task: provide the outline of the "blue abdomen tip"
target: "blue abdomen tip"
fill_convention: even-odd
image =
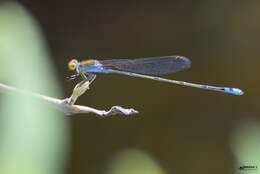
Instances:
[[[237,88],[235,88],[225,87],[224,90],[225,93],[227,93],[235,95],[243,95],[244,93],[241,89]]]

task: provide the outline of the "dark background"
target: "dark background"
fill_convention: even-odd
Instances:
[[[245,95],[240,97],[214,92],[206,91],[147,80],[116,75],[100,75],[92,85],[90,91],[80,98],[78,103],[102,109],[107,109],[114,105],[120,105],[137,109],[141,114],[128,118],[123,118],[118,116],[102,119],[93,115],[80,115],[70,118],[71,128],[71,147],[70,158],[67,164],[67,173],[79,174],[88,173],[95,174],[104,172],[106,166],[114,154],[122,149],[133,148],[142,150],[154,157],[168,173],[221,173],[225,174],[232,173],[235,159],[231,149],[230,142],[231,133],[238,123],[246,119],[259,120],[259,84],[258,76],[259,72],[260,12],[260,0],[247,1],[242,0],[232,1],[221,0],[217,1],[209,0],[192,1],[194,0],[150,1],[60,1],[20,0],[21,4],[31,11],[40,24],[45,35],[49,46],[60,82],[63,87],[65,96],[69,96],[76,82],[67,82],[65,78],[71,74],[66,70],[67,62],[72,58],[82,59],[91,58],[105,59],[110,58],[132,58],[167,55],[182,55],[188,57],[192,62],[192,69],[165,77],[174,79],[209,84],[239,87],[245,91]]]

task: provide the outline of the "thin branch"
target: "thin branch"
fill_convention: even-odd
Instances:
[[[79,96],[86,92],[85,91],[89,89],[89,85],[93,82],[94,78],[90,81],[84,80],[77,84],[74,89],[72,94],[71,97],[63,99],[59,99],[27,91],[11,86],[6,85],[0,83],[0,92],[18,93],[28,95],[39,99],[50,104],[59,110],[67,115],[71,115],[83,113],[93,113],[100,116],[105,117],[105,116],[114,115],[118,114],[125,115],[137,114],[139,112],[131,108],[124,108],[120,106],[114,106],[108,111],[95,109],[87,106],[77,105],[74,104]]]

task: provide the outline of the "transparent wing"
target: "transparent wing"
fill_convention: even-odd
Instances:
[[[151,75],[159,75],[172,73],[180,71],[187,69],[191,66],[191,63],[189,59],[185,57],[181,56],[165,56],[161,57],[153,57],[134,59],[121,59],[103,60],[99,61],[103,66],[106,69],[118,70],[122,71]]]

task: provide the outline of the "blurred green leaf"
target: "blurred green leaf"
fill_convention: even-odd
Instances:
[[[246,173],[250,172],[250,174],[255,174],[259,173],[260,161],[260,149],[259,151],[260,143],[260,123],[254,120],[245,120],[244,118],[243,122],[240,122],[237,126],[232,135],[232,139],[231,145],[234,155],[236,158],[235,162],[236,162],[234,173]],[[248,171],[248,169],[243,170],[239,170],[239,166],[240,168],[242,166],[255,166],[259,169],[255,169]]]
[[[134,149],[128,149],[117,153],[111,160],[110,158],[110,163],[108,167],[107,173],[110,174],[166,174],[160,166],[157,161],[156,161],[149,155],[145,153],[140,150]]]
[[[64,159],[66,156],[66,127],[65,120],[62,114],[43,103],[25,96],[14,94],[1,94],[0,117],[0,173],[17,174],[47,174],[61,173],[63,167]],[[50,95],[60,96],[60,92],[53,68],[49,58],[49,54],[46,48],[44,39],[40,31],[37,23],[29,13],[20,4],[13,2],[0,4],[0,54],[1,62],[0,75],[1,83],[7,83],[25,89]]]

